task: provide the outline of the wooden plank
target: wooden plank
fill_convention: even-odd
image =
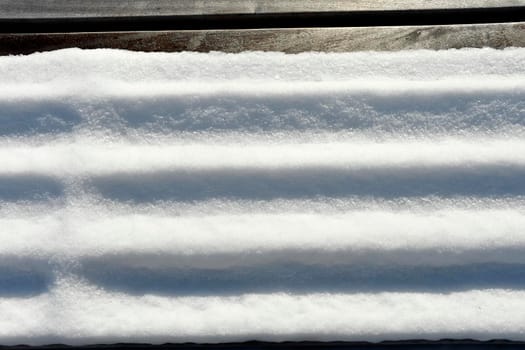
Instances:
[[[137,32],[46,34],[0,34],[0,55],[26,54],[38,51],[46,51],[71,47],[78,47],[87,49],[104,48],[112,48],[142,51],[163,51],[167,52],[188,51],[206,52],[211,51],[220,51],[233,53],[250,50],[269,51],[279,51],[287,53],[296,53],[308,51],[343,52],[370,50],[382,51],[412,49],[443,49],[473,47],[490,47],[494,48],[517,47],[525,47],[525,23],[507,24],[398,27],[337,28],[288,29],[270,30],[230,30]]]
[[[307,12],[385,10],[428,9],[449,8],[496,7],[519,6],[525,6],[525,0],[378,0],[235,0],[75,0],[0,0],[0,18],[40,18],[140,16],[173,15],[233,14]]]

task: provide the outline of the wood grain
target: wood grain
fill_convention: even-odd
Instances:
[[[195,31],[133,32],[103,33],[41,34],[0,34],[0,55],[25,54],[40,51],[46,51],[71,47],[78,47],[87,49],[104,48],[112,48],[142,51],[164,51],[168,52],[187,51],[196,51],[200,52],[219,51],[234,53],[248,50],[269,51],[279,51],[287,53],[296,53],[308,51],[344,52],[370,50],[387,51],[410,49],[443,49],[473,47],[490,47],[494,48],[517,47],[525,47],[525,23],[508,24],[396,27],[288,29],[272,30],[229,30]]]
[[[496,7],[513,6],[525,6],[525,0],[320,0],[186,0],[26,0],[0,0],[0,18],[46,18],[69,17],[103,17],[126,16],[179,15],[190,15],[240,13],[270,13],[336,11],[429,9],[444,8]]]

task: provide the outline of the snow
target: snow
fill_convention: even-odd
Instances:
[[[108,175],[118,172],[146,173],[181,170],[204,171],[226,169],[281,170],[303,168],[338,168],[347,169],[417,167],[453,167],[460,168],[489,166],[495,164],[510,167],[520,167],[525,165],[525,142],[518,138],[493,139],[472,137],[460,139],[420,140],[374,142],[355,140],[333,142],[327,141],[289,142],[269,140],[255,143],[248,141],[225,144],[209,142],[181,142],[176,139],[155,143],[87,141],[81,139],[54,142],[43,145],[33,146],[8,144],[0,149],[0,157],[3,161],[3,172],[8,175],[31,172],[54,177]],[[505,152],[511,148],[514,152]]]
[[[9,342],[17,342],[31,334],[36,343],[51,343],[72,337],[71,344],[90,342],[104,343],[116,341],[144,341],[158,343],[167,339],[180,340],[193,339],[197,341],[232,341],[248,339],[291,340],[313,339],[318,340],[345,339],[356,340],[361,339],[380,340],[386,337],[390,339],[406,339],[416,334],[429,339],[439,339],[444,333],[456,338],[474,337],[485,340],[497,337],[519,338],[523,336],[523,323],[525,319],[523,304],[525,292],[495,289],[477,290],[445,294],[400,292],[339,294],[315,293],[303,295],[281,293],[202,297],[168,297],[160,295],[131,296],[120,292],[108,293],[74,281],[59,281],[60,288],[53,292],[29,299],[8,299],[0,305],[0,311],[9,318],[10,322],[0,322],[0,335]]]
[[[286,54],[253,52],[237,54],[159,53],[71,49],[25,56],[0,57],[0,344],[90,343],[127,341],[146,342],[265,340],[372,340],[419,338],[505,338],[525,341],[525,70],[525,48],[504,50],[476,49],[433,51]]]
[[[369,78],[405,79],[417,81],[426,81],[454,77],[458,79],[474,76],[515,77],[525,74],[525,68],[522,64],[525,54],[521,48],[508,48],[504,50],[487,49],[466,49],[434,52],[428,51],[404,51],[393,53],[384,52],[338,53],[305,53],[294,55],[258,52],[231,54],[216,52],[209,54],[189,52],[175,54],[169,53],[140,53],[107,49],[84,51],[77,49],[70,49],[53,52],[39,53],[27,56],[13,56],[3,58],[0,70],[3,83],[17,83],[34,84],[69,81],[75,83],[71,78],[79,78],[77,82],[92,83],[96,86],[104,86],[106,79],[120,83],[169,82],[180,81],[206,85],[211,82],[225,82],[242,81],[246,83],[262,81],[282,81],[286,82],[301,81],[346,81],[352,79],[370,80]]]

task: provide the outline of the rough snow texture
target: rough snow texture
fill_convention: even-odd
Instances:
[[[68,50],[0,59],[0,344],[88,343],[130,341],[142,342],[264,340],[374,340],[420,338],[504,338],[525,341],[525,63],[525,49],[426,51],[337,54],[308,53],[291,56],[277,53],[209,54],[185,53],[174,54]]]

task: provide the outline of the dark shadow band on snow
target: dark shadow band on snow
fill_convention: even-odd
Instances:
[[[222,169],[169,171],[146,173],[119,173],[95,177],[89,180],[87,185],[104,197],[112,200],[139,203],[161,201],[176,201],[189,202],[213,199],[251,199],[255,200],[288,199],[300,199],[324,197],[333,198],[342,198],[350,196],[370,196],[388,199],[403,197],[434,196],[449,197],[459,196],[482,197],[497,197],[525,195],[525,167],[521,166],[502,165],[470,166],[466,164],[461,166],[433,167],[410,166],[404,167],[375,167],[356,169],[351,169],[324,167],[308,167],[267,169],[233,168]]]
[[[494,263],[520,265],[525,264],[525,249],[518,247],[504,247],[498,248],[474,247],[470,249],[418,248],[410,248],[403,249],[366,249],[333,251],[318,249],[312,249],[248,250],[230,253],[219,253],[211,252],[189,255],[183,255],[164,253],[140,253],[110,254],[81,260],[87,266],[101,264],[108,266],[120,266],[124,268],[136,268],[152,270],[160,270],[174,268],[213,270],[235,268],[240,266],[249,267],[263,266],[274,264],[318,265],[329,266],[335,265],[346,266],[354,265],[375,266],[387,266],[391,265],[402,266],[452,266],[456,265]]]
[[[32,297],[47,292],[54,281],[54,277],[51,265],[46,261],[31,258],[13,257],[0,257],[0,298],[18,297]]]
[[[20,175],[0,175],[0,201],[43,201],[57,198],[63,195],[64,191],[64,185],[58,180],[52,177],[42,175],[30,174],[24,174]]]
[[[89,281],[103,288],[131,294],[158,294],[194,296],[233,295],[248,293],[273,293],[277,292],[296,293],[326,293],[385,292],[451,292],[475,289],[499,288],[508,289],[525,289],[525,264],[503,264],[493,263],[449,266],[445,267],[427,266],[376,266],[304,265],[291,263],[266,265],[253,267],[237,267],[219,270],[215,269],[187,269],[174,267],[153,270],[146,268],[132,268],[93,261],[83,265],[80,275]]]
[[[81,123],[81,117],[79,111],[73,106],[61,101],[36,101],[32,99],[12,102],[0,102],[0,136],[22,136],[34,134],[46,134],[71,132],[74,126]]]
[[[227,92],[212,93],[212,96],[173,96],[133,99],[116,98],[106,100],[104,104],[90,106],[95,111],[99,110],[100,117],[92,120],[101,128],[113,129],[116,123],[131,129],[143,129],[150,132],[165,133],[170,132],[298,132],[312,130],[345,131],[368,134],[385,133],[394,135],[405,134],[422,134],[500,131],[506,127],[525,128],[525,119],[522,112],[525,108],[525,94],[516,91],[496,92],[459,92],[455,91],[424,93],[413,92],[384,94],[345,92],[285,93],[268,96],[234,94]]]
[[[129,129],[169,135],[174,132],[237,133],[330,131],[385,135],[425,135],[430,136],[438,134],[514,132],[518,129],[525,129],[525,119],[522,112],[525,108],[525,93],[518,91],[480,91],[476,92],[454,91],[425,93],[417,92],[382,94],[359,92],[323,92],[307,93],[301,91],[263,96],[224,91],[208,95],[182,95],[126,98],[122,97],[112,97],[64,102],[62,98],[43,100],[0,101],[0,136],[66,133],[85,127],[125,134]]]

